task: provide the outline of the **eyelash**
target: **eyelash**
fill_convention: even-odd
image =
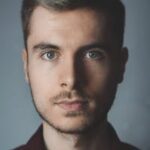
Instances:
[[[104,58],[105,54],[102,50],[96,49],[94,50],[88,50],[83,52],[81,56],[84,58],[86,58],[94,60],[102,60]],[[52,60],[58,59],[56,58],[60,55],[59,52],[58,52],[55,50],[48,50],[44,52],[43,51],[41,55],[42,59],[49,61],[54,61]],[[54,57],[50,59],[51,58],[48,58],[47,54],[49,54],[52,53],[52,55],[55,55],[51,57]],[[91,56],[88,54],[92,53],[91,54],[93,53],[94,54],[92,59],[92,54]]]
[[[48,50],[44,52],[41,54],[42,59],[49,61],[53,61],[54,60],[58,58],[56,57],[60,54],[55,50]],[[47,54],[48,54],[52,53],[52,51],[55,56],[54,57],[50,59],[51,58],[48,58]]]
[[[90,59],[98,60],[102,60],[103,59],[105,55],[103,51],[98,49],[99,50],[91,50],[87,51],[85,55]],[[86,55],[91,53],[98,55],[93,57],[96,57],[94,58],[90,58],[92,57]]]

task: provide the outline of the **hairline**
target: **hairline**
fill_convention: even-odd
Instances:
[[[83,5],[75,7],[71,7],[61,8],[54,7],[50,5],[44,4],[46,3],[40,2],[38,1],[34,6],[32,9],[31,14],[30,12],[29,18],[26,24],[26,26],[24,26],[24,32],[26,35],[24,39],[25,41],[25,46],[27,49],[27,41],[30,34],[31,24],[31,19],[33,15],[33,14],[37,7],[42,7],[50,11],[59,12],[71,11],[83,9],[91,10],[94,11],[98,16],[101,12],[101,14],[103,13],[107,20],[108,19],[112,19],[113,17],[108,10],[102,7],[101,8],[99,7],[95,7],[87,5]],[[122,24],[122,33],[118,33],[122,35],[123,36],[119,37],[121,40],[120,45],[122,48],[124,36],[125,20],[125,8],[124,11],[124,16],[122,16],[124,20],[123,19],[124,23],[123,21],[124,24]],[[123,7],[125,6],[122,3]],[[116,20],[113,22],[117,22]]]

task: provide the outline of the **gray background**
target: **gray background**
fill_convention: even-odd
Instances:
[[[144,150],[150,150],[150,77],[150,15],[150,0],[123,0],[127,10],[126,32],[125,37],[125,44],[129,49],[129,59],[124,82],[120,86],[114,106],[109,114],[109,118],[116,130],[122,140],[133,144]],[[38,127],[40,123],[40,119],[34,109],[29,92],[28,86],[25,82],[23,72],[21,57],[21,51],[23,47],[23,43],[20,20],[20,10],[21,0],[0,0],[0,150],[7,150],[17,146],[26,142],[33,133]]]

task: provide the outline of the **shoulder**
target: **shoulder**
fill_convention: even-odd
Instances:
[[[120,145],[120,149],[123,150],[141,150],[136,147],[127,143],[125,143],[121,142]]]
[[[12,150],[45,150],[45,146],[43,136],[43,129],[41,125],[38,130],[36,132],[25,145],[20,146]]]
[[[127,143],[121,141],[118,136],[116,132],[112,126],[111,124],[108,124],[110,134],[112,138],[113,144],[112,148],[113,147],[112,149],[115,150],[141,150],[139,149],[134,146]]]
[[[26,145],[21,145],[23,146],[20,146],[12,150],[26,150],[26,148],[27,150]]]

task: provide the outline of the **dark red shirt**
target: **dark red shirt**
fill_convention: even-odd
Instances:
[[[40,126],[36,133],[35,133],[27,143],[27,144],[24,145],[14,149],[15,150],[46,150],[46,147],[44,143],[43,134],[43,128],[44,127]],[[112,144],[113,142],[112,149],[113,150],[140,150],[138,149],[137,148],[126,143],[121,142],[118,137],[115,131],[111,125],[110,124],[110,128],[109,129],[111,134],[113,138],[111,139],[113,139]]]

